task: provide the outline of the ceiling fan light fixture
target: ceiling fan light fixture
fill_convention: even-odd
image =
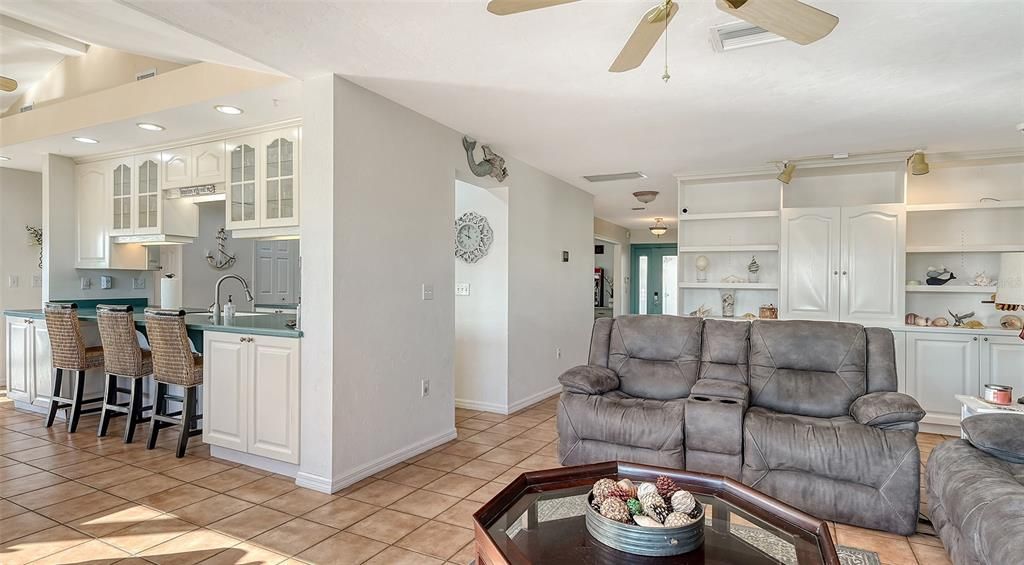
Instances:
[[[923,151],[917,150],[908,159],[908,164],[912,175],[919,176],[929,174],[930,168]]]
[[[633,193],[633,195],[637,200],[643,204],[648,204],[652,202],[656,199],[659,194],[658,191],[647,190],[645,191],[638,191]]]
[[[659,217],[660,218],[656,218],[655,225],[648,228],[651,234],[658,238],[659,238],[666,234],[669,228],[663,223],[663,218]]]
[[[796,164],[792,162],[788,161],[784,161],[782,170],[777,177],[777,180],[783,183],[788,185],[791,181],[794,173],[796,169]]]

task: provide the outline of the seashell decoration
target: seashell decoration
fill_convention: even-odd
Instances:
[[[597,481],[594,485],[592,490],[595,503],[602,504],[610,495],[617,486],[616,482],[611,479],[605,478]]]
[[[946,318],[941,316],[936,318],[932,319],[931,324],[934,327],[945,327],[949,326],[949,320]]]
[[[918,316],[915,320],[914,325],[922,327],[930,325],[930,319],[922,316]]]
[[[628,495],[629,499],[637,498],[637,488],[635,484],[628,479],[621,479],[617,484],[618,488],[623,492]]]
[[[984,329],[985,325],[981,322],[977,320],[969,320],[964,323],[964,327],[970,329]]]
[[[631,519],[630,513],[626,503],[618,499],[612,498],[608,498],[601,503],[600,514],[605,517],[620,522],[629,523]]]
[[[1011,329],[1018,330],[1024,327],[1024,321],[1020,316],[1012,315],[1005,315],[1000,318],[1000,326],[1005,329]]]
[[[663,526],[667,528],[672,528],[685,526],[696,521],[696,518],[691,517],[688,513],[674,511],[667,516],[664,522]]]
[[[905,316],[905,325],[915,325],[916,321],[919,316],[915,313],[907,313]]]
[[[691,512],[696,504],[696,500],[690,492],[683,490],[679,490],[671,495],[671,505],[674,513],[678,513],[680,512],[687,513]]]
[[[969,284],[972,286],[993,286],[996,282],[984,271],[975,274],[973,281]]]
[[[639,526],[643,527],[656,528],[661,528],[666,526],[654,519],[648,516],[641,515],[633,516],[633,521]]]
[[[652,483],[645,483],[640,484],[637,489],[637,498],[643,501],[643,497],[648,494],[653,494],[657,495],[657,490],[656,486]]]

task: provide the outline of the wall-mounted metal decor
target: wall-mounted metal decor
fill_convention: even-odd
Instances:
[[[504,158],[494,153],[487,144],[481,146],[484,158],[479,162],[475,162],[473,154],[477,141],[465,135],[462,140],[471,172],[478,177],[491,176],[495,178],[498,182],[502,182],[507,178],[508,174]]]
[[[216,256],[211,252],[207,250],[206,258],[210,266],[218,270],[223,270],[231,267],[236,261],[236,256],[228,253],[226,250],[226,243],[227,235],[224,227],[220,227],[218,231],[216,237],[218,244],[217,254]]]
[[[455,256],[467,263],[476,263],[487,254],[494,239],[494,234],[487,219],[483,216],[474,212],[466,212],[457,219],[455,227]]]
[[[43,231],[41,227],[35,227],[26,225],[25,227],[28,234],[28,238],[31,245],[40,247],[38,266],[41,270],[43,267],[43,251],[42,247],[43,243]]]

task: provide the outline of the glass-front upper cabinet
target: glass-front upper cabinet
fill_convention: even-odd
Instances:
[[[124,235],[131,234],[133,229],[131,216],[133,195],[133,158],[129,158],[110,161],[110,181],[112,189],[112,212],[111,235]]]
[[[260,135],[254,135],[227,140],[226,145],[229,165],[226,172],[226,229],[242,229],[259,227],[259,210],[260,200],[257,195],[259,165],[258,160],[258,150],[260,146]]]
[[[298,186],[299,164],[299,127],[292,127],[260,134],[262,177],[262,196],[260,206],[260,227],[298,226],[299,191]]]
[[[161,198],[159,181],[160,153],[147,155],[135,155],[136,191],[137,212],[135,234],[151,234],[160,233],[160,210]]]

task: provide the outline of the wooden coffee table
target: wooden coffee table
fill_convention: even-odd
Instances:
[[[525,473],[516,479],[474,514],[477,565],[659,564],[737,564],[750,565],[788,563],[840,565],[827,523],[728,478],[620,462],[610,462]],[[705,541],[702,547],[690,553],[671,557],[643,557],[620,552],[598,542],[588,534],[585,523],[586,497],[593,483],[600,478],[652,481],[659,475],[669,476],[706,505]]]

